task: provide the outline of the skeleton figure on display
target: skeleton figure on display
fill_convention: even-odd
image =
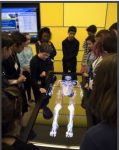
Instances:
[[[64,78],[64,80],[59,80],[58,84],[60,84],[60,88],[61,87],[57,94],[56,104],[54,110],[54,116],[52,126],[52,128],[50,132],[50,136],[55,137],[56,137],[58,126],[59,128],[58,123],[58,121],[59,113],[62,107],[62,98],[66,96],[69,97],[69,103],[68,107],[69,113],[69,121],[67,126],[66,137],[68,138],[73,137],[73,120],[75,108],[74,107],[75,103],[76,91],[74,91],[74,85],[75,85],[77,81],[73,81],[71,76],[67,75]]]

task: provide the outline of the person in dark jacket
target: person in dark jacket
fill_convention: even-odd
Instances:
[[[2,45],[1,49],[2,47],[1,51],[2,65],[2,89],[3,89],[9,86],[9,84],[8,80],[6,76],[5,69],[3,65],[3,61],[9,58],[9,57],[12,53],[11,49],[13,45],[14,44],[12,39],[9,37],[8,33],[3,32],[1,37]]]
[[[35,102],[39,101],[42,95],[42,94],[46,94],[47,90],[46,92],[46,79],[48,75],[48,69],[49,65],[47,59],[50,55],[50,53],[52,49],[52,47],[47,43],[42,43],[40,49],[39,53],[35,55],[32,59],[30,63],[31,77],[31,83],[35,99]],[[42,101],[41,108],[44,110],[42,111],[47,111],[49,108],[46,107],[49,102],[49,98],[47,98]]]
[[[69,36],[64,40],[63,39],[62,45],[63,57],[63,61],[62,59],[63,63],[63,72],[64,74],[69,72],[70,71],[73,75],[74,73],[74,79],[77,80],[76,73],[77,61],[77,57],[79,50],[79,42],[75,37],[75,35],[77,31],[76,27],[72,26],[70,26],[68,30],[68,32]]]
[[[9,36],[13,41],[14,43],[11,49],[12,52],[10,56],[6,59],[2,61],[2,65],[4,69],[4,72],[8,81],[10,85],[13,85],[17,87],[20,91],[22,95],[23,99],[23,114],[28,111],[28,107],[26,95],[24,91],[24,84],[22,84],[26,81],[26,77],[25,76],[21,74],[20,65],[17,55],[17,53],[19,53],[24,49],[24,45],[26,41],[27,40],[25,36],[19,32],[14,32]]]
[[[86,133],[80,148],[80,150],[117,150],[117,54],[110,54],[106,56],[105,57],[101,62],[99,66],[96,71],[96,75],[94,81],[94,86],[93,90],[91,94],[90,101],[90,108],[93,113],[100,121],[100,123],[99,123],[88,130]]]
[[[52,47],[50,55],[48,59],[47,60],[49,65],[49,69],[50,71],[54,71],[54,63],[53,65],[54,61],[54,57],[55,57],[57,53],[56,54],[56,50],[53,44],[50,40],[51,40],[51,32],[49,28],[45,27],[41,29],[39,35],[39,39],[36,43],[35,46],[36,44],[36,54],[38,54],[40,49],[41,43],[45,43],[46,42],[47,43]]]

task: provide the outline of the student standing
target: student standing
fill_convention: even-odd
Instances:
[[[46,27],[45,27],[41,29],[39,35],[39,39],[36,44],[36,53],[38,54],[40,50],[41,43],[47,43],[52,47],[50,55],[48,59],[47,59],[49,66],[49,71],[54,71],[54,57],[55,57],[57,53],[56,54],[56,50],[52,42],[51,41],[51,37],[52,35],[50,29]]]
[[[9,58],[12,53],[12,50],[11,49],[13,45],[14,44],[12,39],[9,37],[8,33],[3,32],[1,38],[2,44],[1,48],[1,52],[2,66],[2,89],[3,89],[9,86],[9,82],[6,76],[5,69],[3,63],[5,60]]]
[[[74,80],[77,80],[76,72],[77,62],[77,57],[79,50],[79,42],[75,37],[75,33],[76,35],[77,30],[75,26],[70,26],[68,30],[68,37],[64,40],[62,42],[63,60],[62,58],[63,66],[63,72],[64,74],[69,72],[70,71],[74,76]]]
[[[87,61],[85,69],[86,69],[82,76],[82,83],[81,83],[83,90],[84,96],[83,94],[82,104],[81,104],[83,108],[86,108],[87,102],[89,98],[90,94],[89,81],[91,77],[92,79],[92,65],[94,61],[96,58],[93,52],[94,45],[95,41],[95,36],[91,35],[93,36],[88,36],[86,40],[87,46],[87,47],[89,50],[88,54]]]
[[[111,54],[107,56],[105,56],[105,57],[100,64],[96,71],[96,75],[94,81],[94,87],[91,96],[91,101],[90,105],[91,109],[100,120],[100,123],[99,123],[95,126],[89,129],[86,133],[82,143],[80,147],[80,150],[117,150],[117,54]]]
[[[102,61],[106,56],[111,54],[112,53],[116,53],[117,51],[117,38],[113,35],[112,34],[110,31],[106,30],[100,30],[96,35],[96,42],[95,42],[93,51],[96,57],[96,58],[92,65],[92,70],[91,75],[92,73],[92,78],[89,79],[89,87],[91,91],[91,93],[92,93],[94,89],[93,89],[95,84],[93,80],[94,80],[97,73],[96,72],[96,71],[100,65],[100,64]],[[95,125],[100,122],[99,118],[97,118],[93,112],[91,112],[89,103],[90,103],[91,98],[89,98],[87,108],[87,115],[88,123],[88,127],[90,127],[94,125]]]
[[[26,82],[24,83],[24,87],[27,93],[28,100],[31,101],[31,84],[30,69],[30,60],[32,59],[33,55],[32,48],[29,46],[31,38],[29,34],[30,33],[24,33],[23,35],[26,37],[27,41],[25,42],[25,46],[22,52],[21,52],[17,54],[20,64],[22,74],[26,77]]]
[[[20,90],[23,100],[23,105],[22,109],[23,114],[28,111],[28,107],[26,95],[24,91],[24,84],[22,84],[26,81],[26,77],[25,76],[21,74],[20,65],[17,55],[17,53],[20,53],[24,48],[25,43],[26,41],[26,37],[22,34],[19,32],[14,32],[10,35],[9,35],[11,39],[12,39],[14,43],[11,49],[12,50],[12,54],[6,59],[2,62],[2,66],[4,67],[4,71],[7,79],[8,80],[10,85],[12,85],[16,86]]]
[[[86,67],[88,56],[88,54],[90,50],[88,49],[88,45],[86,41],[86,39],[83,44],[84,52],[84,54],[82,60],[82,64],[80,72],[82,74],[86,71]],[[97,29],[98,28],[94,25],[90,25],[86,30],[88,34],[88,36],[95,36]]]

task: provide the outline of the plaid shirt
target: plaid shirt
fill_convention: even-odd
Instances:
[[[88,50],[86,41],[84,41],[83,46],[84,50],[84,54],[82,60],[82,65],[86,66],[85,65],[87,64],[87,60],[89,55],[88,52],[89,54],[89,50]]]

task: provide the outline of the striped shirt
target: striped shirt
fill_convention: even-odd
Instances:
[[[84,41],[83,46],[84,50],[84,54],[82,60],[82,65],[86,66],[85,65],[87,64],[87,60],[89,55],[88,56],[89,51],[87,47],[87,45],[86,41]]]

